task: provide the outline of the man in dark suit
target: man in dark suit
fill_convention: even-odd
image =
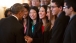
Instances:
[[[12,14],[13,12],[12,16],[5,18],[1,19],[0,22],[0,43],[25,43],[24,36],[23,27],[19,22],[19,20],[21,20],[24,14],[24,6],[23,8],[22,4],[17,3],[15,4],[11,7]]]
[[[63,42],[63,38],[64,32],[69,20],[69,17],[65,16],[65,12],[63,12],[63,10],[64,0],[52,0],[51,5],[52,14],[56,16],[57,16],[56,20],[52,29],[52,35],[50,41],[50,43],[62,43]]]
[[[64,6],[64,10],[66,14],[66,16],[69,16],[70,18],[69,22],[64,34],[64,39],[63,43],[76,43],[76,7],[75,3],[76,5],[76,0],[65,0]]]

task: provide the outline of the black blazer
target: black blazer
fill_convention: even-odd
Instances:
[[[70,21],[68,24],[67,28],[66,28],[64,36],[64,40],[63,43],[76,43],[76,14]]]
[[[28,27],[28,37],[29,35],[32,39],[33,37],[33,42],[31,43],[42,43],[42,34],[41,29],[38,28],[39,23],[35,24],[35,28],[33,34],[32,31],[32,24],[31,22],[30,27]]]
[[[0,43],[25,43],[23,30],[23,27],[15,17],[11,16],[10,17],[4,18],[0,20]]]
[[[43,39],[44,43],[49,43],[50,39],[51,39],[51,35],[52,29],[50,29],[51,25],[51,23],[47,23],[47,24],[44,31]]]
[[[52,29],[50,31],[50,29],[46,31],[45,30],[43,37],[43,43],[49,43],[50,39],[51,39],[51,35]]]
[[[57,18],[52,29],[52,36],[50,40],[50,43],[62,43],[63,41],[63,36],[64,32],[69,20],[69,17],[65,16],[65,12],[62,12]]]

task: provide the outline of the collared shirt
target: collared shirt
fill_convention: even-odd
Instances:
[[[15,17],[18,21],[19,20],[17,16],[13,15],[11,16]]]
[[[59,17],[61,13],[60,13],[56,16]]]
[[[71,20],[75,15],[74,15],[70,18],[69,23]]]
[[[35,25],[32,25],[32,33],[34,33]]]
[[[34,33],[35,25],[34,26],[33,22],[31,22],[32,24],[32,33]]]

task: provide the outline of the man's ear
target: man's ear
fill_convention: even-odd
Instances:
[[[20,17],[21,15],[21,11],[17,14],[19,14]]]
[[[61,12],[63,9],[63,7],[61,6],[59,8]]]
[[[74,11],[73,7],[70,7],[69,9],[70,11]]]

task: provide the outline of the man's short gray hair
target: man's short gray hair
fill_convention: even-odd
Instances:
[[[24,9],[23,5],[19,3],[15,3],[11,8],[12,13],[15,14],[19,13],[20,11]]]

